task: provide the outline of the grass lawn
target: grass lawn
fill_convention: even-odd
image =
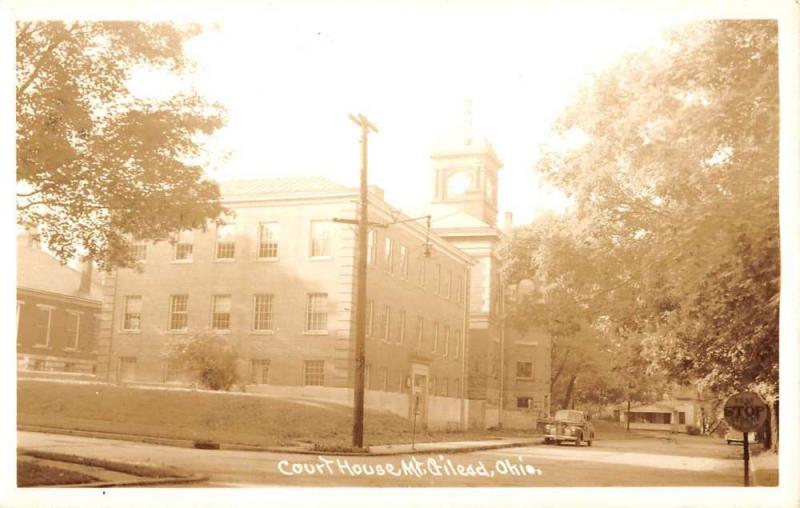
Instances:
[[[17,459],[17,487],[24,487],[76,484],[87,483],[97,481],[97,479],[91,476],[77,472],[58,468]]]
[[[315,401],[306,402],[222,392],[216,393],[146,389],[107,385],[73,384],[33,380],[18,380],[18,423],[79,430],[128,433],[146,436],[198,440],[213,440],[229,444],[268,446],[285,446],[306,442],[328,447],[351,445],[352,409],[344,405]],[[391,413],[366,410],[365,415],[365,445],[411,443],[411,425],[407,420]],[[468,433],[422,432],[417,431],[417,442],[476,439],[487,439],[491,434],[472,432]]]

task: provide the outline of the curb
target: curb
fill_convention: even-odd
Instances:
[[[332,451],[276,447],[264,447],[224,443],[220,443],[219,450],[249,451],[294,454],[303,455],[360,456],[387,456],[413,454],[457,453],[467,453],[476,451],[529,446],[542,444],[540,439],[463,447],[459,448],[445,447],[425,449],[380,451],[376,452],[360,452]],[[23,431],[47,433],[106,439],[115,439],[128,441],[195,449],[194,440],[171,438],[166,438],[109,432],[76,430],[23,424],[16,426],[18,430]]]
[[[208,480],[208,476],[186,473],[172,467],[160,467],[132,462],[115,461],[104,459],[98,460],[78,455],[42,451],[28,448],[19,448],[17,451],[18,455],[22,455],[65,463],[97,467],[111,471],[126,473],[132,475],[129,471],[131,466],[142,469],[149,469],[151,473],[168,473],[174,475],[152,477],[142,476],[138,479],[113,481],[102,481],[74,484],[33,486],[29,488],[86,488],[140,486],[146,486],[162,484],[178,484],[198,482]]]

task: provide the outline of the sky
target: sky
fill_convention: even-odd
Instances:
[[[358,182],[360,149],[358,127],[347,118],[350,113],[364,113],[380,130],[369,138],[369,182],[383,188],[388,203],[409,211],[429,202],[432,195],[432,166],[429,154],[436,139],[464,119],[467,101],[472,104],[472,125],[489,137],[504,165],[499,178],[499,213],[512,210],[517,226],[528,222],[544,209],[563,210],[567,202],[559,192],[542,185],[535,172],[538,146],[548,137],[553,121],[592,73],[613,64],[626,53],[656,43],[663,29],[675,23],[675,18],[645,12],[623,13],[611,10],[539,8],[515,9],[498,8],[452,9],[397,6],[357,10],[281,8],[245,13],[238,11],[219,15],[201,36],[187,43],[186,52],[198,64],[190,79],[178,82],[142,71],[131,83],[137,94],[156,97],[188,85],[228,108],[228,125],[207,141],[212,152],[228,152],[228,159],[208,172],[218,180],[290,176],[325,176],[354,187]]]

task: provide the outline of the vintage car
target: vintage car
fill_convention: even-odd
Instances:
[[[555,413],[553,420],[545,424],[544,429],[544,440],[545,444],[555,443],[558,444],[565,441],[572,442],[579,447],[584,441],[590,447],[595,436],[593,426],[588,415],[581,411],[575,410],[560,410]]]

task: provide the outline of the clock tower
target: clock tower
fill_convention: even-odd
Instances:
[[[498,173],[502,165],[492,146],[484,135],[472,127],[471,116],[468,110],[465,121],[439,138],[432,148],[431,157],[433,162],[434,180],[432,204],[445,204],[460,209],[490,226],[495,226],[497,217],[497,189]]]

